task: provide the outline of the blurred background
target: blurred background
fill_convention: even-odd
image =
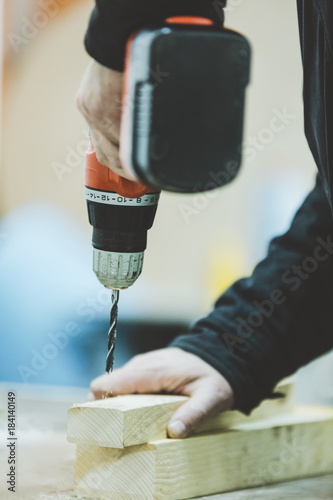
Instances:
[[[106,351],[110,295],[96,280],[91,269],[91,230],[87,218],[83,185],[83,159],[87,141],[87,126],[75,107],[74,96],[89,58],[84,49],[83,38],[94,2],[90,0],[9,0],[2,2],[1,91],[1,119],[0,324],[3,354],[0,369],[0,379],[23,383],[86,386],[92,378],[103,371]],[[149,234],[143,274],[133,288],[120,294],[118,344],[116,350],[116,366],[120,366],[135,353],[163,346],[190,323],[209,312],[217,296],[234,280],[250,273],[257,261],[264,257],[270,238],[286,229],[294,212],[314,183],[316,169],[303,134],[302,97],[302,73],[295,2],[287,0],[229,0],[226,16],[226,25],[246,35],[253,47],[251,83],[248,89],[244,141],[244,160],[241,173],[231,185],[217,192],[215,196],[162,194],[154,225]],[[321,384],[333,378],[327,356],[304,374],[305,386]],[[281,116],[279,131],[271,129],[272,118]],[[324,387],[321,399],[332,399],[332,390]]]

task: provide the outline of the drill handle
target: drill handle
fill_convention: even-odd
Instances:
[[[85,183],[86,187],[102,191],[115,192],[123,197],[134,198],[138,198],[148,193],[156,193],[157,189],[152,189],[136,181],[131,181],[118,175],[109,168],[98,161],[91,139],[90,140],[88,149],[85,158]]]

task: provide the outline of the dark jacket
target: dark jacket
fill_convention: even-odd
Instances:
[[[200,320],[184,335],[177,337],[171,345],[176,346],[196,354],[216,368],[230,382],[235,394],[236,408],[248,413],[265,398],[270,396],[277,381],[333,347],[333,226],[331,209],[333,196],[333,6],[332,0],[297,0],[304,71],[304,100],[306,136],[319,171],[319,177],[315,187],[297,213],[288,232],[272,241],[267,256],[255,269],[251,277],[237,281],[218,299],[212,312],[206,317]],[[85,41],[88,52],[100,63],[117,70],[123,69],[125,43],[132,32],[151,21],[160,21],[171,15],[197,15],[210,17],[217,22],[223,22],[224,0],[97,0]]]

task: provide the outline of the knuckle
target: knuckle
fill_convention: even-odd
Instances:
[[[91,382],[90,387],[91,392],[93,392],[95,394],[101,391],[101,389],[100,384],[98,380],[95,380]]]
[[[89,103],[89,110],[91,115],[97,119],[100,124],[101,124],[104,128],[106,123],[108,123],[109,119],[107,107],[106,108],[105,103],[102,99],[98,98],[93,98]]]
[[[188,414],[187,424],[189,428],[189,429],[193,429],[200,425],[204,419],[208,417],[208,411],[205,409],[201,407],[201,408],[197,406],[190,403],[188,403],[186,410],[187,416]]]
[[[130,366],[140,364],[142,360],[143,356],[143,354],[138,354],[134,356],[126,363],[125,367],[126,366]]]
[[[77,109],[84,115],[87,116],[89,116],[90,112],[89,113],[88,105],[84,96],[81,92],[80,92],[76,94],[75,101]]]
[[[92,120],[97,120],[103,124],[107,119],[105,112],[106,110],[105,105],[101,99],[91,96],[88,98],[87,94],[83,92],[78,92],[75,98],[76,106],[79,111],[86,117],[90,118]]]

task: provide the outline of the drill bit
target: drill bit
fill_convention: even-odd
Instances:
[[[108,333],[108,353],[106,359],[106,372],[110,373],[113,369],[114,361],[114,353],[116,338],[116,330],[118,314],[118,310],[119,290],[113,290],[112,295],[112,304],[110,314],[110,327]]]

